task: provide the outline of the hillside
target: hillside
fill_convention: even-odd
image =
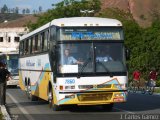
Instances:
[[[100,0],[102,4],[101,9],[101,11],[103,11],[108,8],[118,8],[124,11],[129,12],[132,14],[134,20],[137,21],[138,24],[143,27],[147,27],[151,25],[152,21],[157,17],[160,18],[160,0]],[[35,23],[37,19],[35,16],[31,15],[23,15],[10,13],[4,14],[0,13],[0,27],[9,27],[20,26],[24,26],[29,22]],[[8,22],[4,24],[3,22],[5,21],[6,19]]]
[[[18,19],[23,17],[23,15],[12,13],[0,13],[0,23],[4,22],[5,20],[9,21]]]
[[[3,27],[7,28],[18,27],[22,27],[26,26],[29,22],[35,23],[37,21],[37,17],[36,17],[32,15],[23,15],[15,14],[9,13],[11,14],[0,14],[0,18],[2,18],[0,22],[0,28],[5,28]],[[8,21],[6,22],[4,24],[4,21]]]
[[[127,12],[130,12],[133,16],[133,17],[141,26],[145,27],[149,26],[155,17],[156,17],[160,16],[160,1],[158,0],[101,0],[102,6],[102,10],[103,10],[107,8],[118,8]]]

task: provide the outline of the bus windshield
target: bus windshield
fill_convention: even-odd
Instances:
[[[18,54],[13,55],[15,54],[11,55],[7,55],[7,65],[8,69],[11,73],[13,75],[18,74]]]
[[[125,72],[126,70],[126,68],[124,64],[125,59],[124,58],[124,48],[123,43],[100,43],[93,42],[91,43],[67,43],[59,44],[58,51],[58,73],[98,73],[117,72]]]
[[[60,40],[123,40],[123,32],[122,28],[114,27],[84,27],[86,28],[77,27],[73,28],[69,27],[68,28],[64,27],[66,28],[60,28]]]

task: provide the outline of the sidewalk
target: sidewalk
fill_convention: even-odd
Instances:
[[[7,111],[5,106],[4,105],[0,105],[0,107],[2,114],[3,115],[2,120],[11,120],[11,118]]]

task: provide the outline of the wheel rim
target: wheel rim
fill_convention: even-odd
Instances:
[[[29,86],[31,85],[27,86],[27,93],[29,100],[31,97],[31,86]]]
[[[51,109],[53,102],[53,96],[52,91],[49,91],[48,96],[49,106]]]

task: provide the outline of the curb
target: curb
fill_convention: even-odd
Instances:
[[[11,118],[7,111],[5,106],[4,105],[0,105],[1,110],[2,114],[3,115],[2,120],[11,120]]]
[[[153,95],[160,95],[160,93],[153,93]]]

